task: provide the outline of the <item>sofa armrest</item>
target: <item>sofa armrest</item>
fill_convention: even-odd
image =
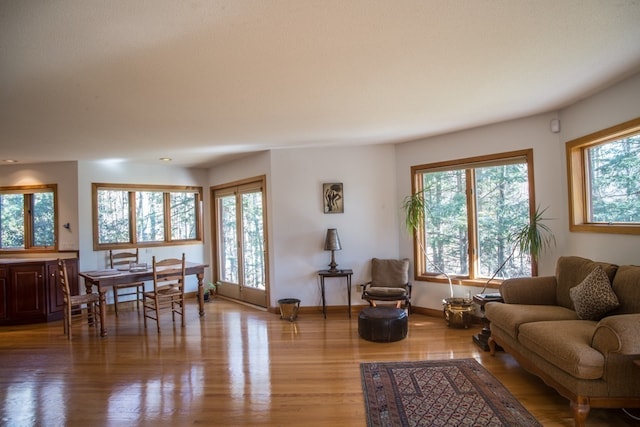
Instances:
[[[540,277],[529,277],[513,278],[505,280],[501,285],[500,292],[505,303],[516,304],[541,305],[556,305],[556,276],[542,276]]]
[[[613,352],[629,355],[640,354],[640,313],[617,315],[606,317],[600,320],[596,327],[592,340],[592,347],[606,355]]]

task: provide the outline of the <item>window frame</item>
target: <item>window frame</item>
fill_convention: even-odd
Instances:
[[[95,251],[114,249],[121,249],[139,247],[148,247],[171,246],[188,244],[203,243],[203,187],[197,186],[178,186],[131,184],[92,183],[92,208],[93,230],[93,247]],[[98,190],[123,191],[128,192],[129,208],[127,214],[129,225],[129,241],[124,243],[99,243],[98,206]],[[136,230],[137,226],[136,207],[136,192],[162,192],[164,216],[163,223],[163,241],[152,241],[138,242]],[[196,193],[196,206],[195,211],[196,219],[196,237],[192,239],[186,239],[172,240],[171,235],[172,231],[170,219],[171,208],[170,201],[172,193],[185,193],[183,192]]]
[[[613,223],[607,224],[589,222],[587,209],[589,201],[588,192],[588,178],[585,151],[594,146],[615,141],[636,134],[640,133],[640,118],[637,118],[590,134],[567,142],[566,149],[569,214],[569,229],[573,232],[590,232],[616,234],[640,234],[640,225],[635,224]]]
[[[211,231],[212,238],[211,242],[212,258],[212,272],[214,279],[220,281],[221,285],[218,289],[220,295],[262,307],[268,306],[270,291],[268,212],[267,199],[268,201],[266,175],[261,175],[210,187],[211,222],[212,226]],[[223,237],[220,229],[222,218],[219,203],[220,197],[233,196],[237,208],[241,203],[241,194],[260,193],[262,200],[263,246],[263,259],[264,289],[248,286],[245,282],[245,270],[244,257],[245,247],[241,227],[236,227],[235,234],[235,240],[239,265],[237,271],[237,283],[225,281],[221,274],[224,262],[224,255],[221,243]],[[242,208],[235,210],[235,219],[242,218]],[[242,221],[235,223],[242,225]]]
[[[58,197],[57,184],[44,184],[40,185],[12,186],[4,186],[0,187],[0,194],[21,194],[25,197],[24,222],[24,249],[18,249],[13,248],[9,249],[0,248],[0,253],[5,254],[34,253],[44,253],[57,252],[59,243],[58,222]],[[36,246],[32,245],[34,241],[33,218],[27,207],[33,206],[33,193],[43,193],[45,192],[53,192],[53,212],[54,216],[53,225],[53,232],[54,244],[50,247]]]
[[[475,168],[494,163],[498,166],[502,161],[507,164],[510,159],[523,158],[527,166],[527,174],[529,197],[529,217],[532,218],[535,214],[535,195],[533,149],[526,149],[473,157],[412,166],[411,171],[412,195],[422,190],[422,174],[430,170],[434,171],[438,169],[466,169]],[[479,261],[477,231],[478,227],[476,217],[475,184],[467,172],[466,184],[467,188],[466,195],[468,235],[469,235],[468,248],[469,276],[463,276],[451,275],[451,281],[456,284],[474,286],[485,286],[489,288],[498,288],[503,280],[495,278],[488,284],[486,283],[489,278],[485,278],[478,275],[479,267]],[[428,271],[426,260],[417,239],[418,233],[424,234],[424,228],[420,227],[413,235],[414,274],[415,280],[442,283],[448,283],[448,279],[440,273]],[[531,276],[537,276],[538,268],[536,260],[531,259]],[[468,191],[470,187],[473,191]]]

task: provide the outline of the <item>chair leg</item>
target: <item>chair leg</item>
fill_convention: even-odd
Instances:
[[[93,303],[92,314],[93,312],[93,325],[96,332],[96,333],[100,334],[101,329],[100,311],[100,307],[99,303]]]
[[[64,333],[69,341],[71,338],[70,325],[70,321],[71,311],[69,306],[65,307],[64,320]]]
[[[143,314],[144,328],[147,329],[147,297],[143,295]]]
[[[156,296],[154,300],[154,305],[155,319],[157,326],[157,332],[159,335],[161,331],[160,324],[160,315],[159,298]]]
[[[155,312],[157,327],[157,331],[159,335],[160,333],[160,319],[159,314],[158,299],[156,299],[155,306]]]
[[[142,285],[136,287],[136,307],[139,312],[140,305],[140,301],[143,295],[144,290]]]
[[[99,319],[98,306],[95,302],[90,305],[92,306],[91,311],[91,316],[92,324],[95,330],[99,332]]]

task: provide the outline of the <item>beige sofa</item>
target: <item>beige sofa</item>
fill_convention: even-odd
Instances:
[[[640,266],[608,264],[577,257],[562,257],[557,261],[556,276],[507,279],[499,288],[504,302],[486,303],[485,313],[491,327],[490,350],[494,355],[497,343],[514,357],[523,368],[538,376],[564,396],[570,400],[576,426],[584,426],[590,408],[640,408]]]

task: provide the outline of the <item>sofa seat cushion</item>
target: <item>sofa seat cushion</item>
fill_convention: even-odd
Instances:
[[[559,320],[574,320],[578,319],[576,312],[561,306],[541,305],[507,304],[505,303],[492,302],[485,305],[485,314],[491,325],[495,324],[512,336],[512,338],[517,339],[521,325],[532,322]]]
[[[582,379],[598,379],[603,376],[605,359],[603,354],[591,347],[591,343],[597,322],[588,320],[566,320],[562,321],[546,321],[529,323],[521,325],[518,340],[526,348],[574,377]]]

